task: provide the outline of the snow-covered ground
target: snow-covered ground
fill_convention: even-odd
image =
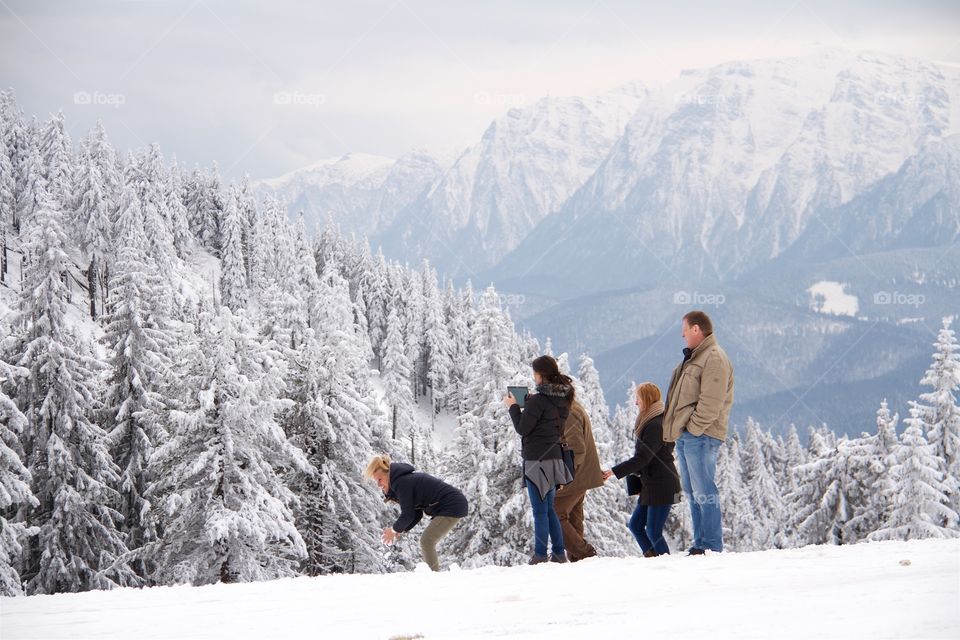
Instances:
[[[811,307],[815,312],[837,315],[856,316],[859,309],[859,301],[856,296],[846,292],[846,284],[832,281],[819,281],[806,290],[812,297]]]
[[[694,557],[671,556],[652,559],[595,558],[576,564],[378,575],[347,575],[201,587],[167,587],[0,599],[0,635],[3,639],[116,638],[344,639],[349,638],[571,638],[804,638],[960,638],[960,540],[871,543],[852,546],[812,546],[803,549]]]

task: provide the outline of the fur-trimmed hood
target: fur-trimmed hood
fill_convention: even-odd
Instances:
[[[572,385],[568,384],[547,383],[543,383],[536,386],[537,393],[555,397],[569,397],[573,391]]]

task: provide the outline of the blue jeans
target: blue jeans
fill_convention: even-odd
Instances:
[[[654,506],[643,506],[638,499],[636,507],[628,523],[628,527],[640,546],[641,550],[646,554],[651,548],[659,555],[670,553],[668,545],[662,533],[663,529],[672,505]]]
[[[554,508],[556,489],[551,489],[542,500],[539,491],[531,481],[525,480],[532,508],[535,540],[534,548],[537,555],[546,556],[548,552],[548,537],[552,544],[553,553],[557,555],[563,555],[565,551],[560,522]]]
[[[705,435],[695,436],[684,430],[676,443],[676,450],[682,488],[690,505],[694,539],[693,544],[694,548],[721,552],[723,547],[719,493],[715,480],[717,457],[722,441]]]

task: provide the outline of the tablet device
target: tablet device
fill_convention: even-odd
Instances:
[[[515,399],[519,407],[523,408],[525,403],[525,399],[529,391],[527,386],[508,386],[507,390]]]

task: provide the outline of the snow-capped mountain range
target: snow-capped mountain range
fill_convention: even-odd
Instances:
[[[430,258],[450,275],[471,276],[502,262],[499,275],[526,271],[531,254],[558,251],[591,283],[596,272],[578,259],[605,264],[610,253],[622,255],[617,267],[662,260],[679,276],[725,278],[785,252],[822,213],[845,204],[935,142],[960,131],[960,69],[899,56],[828,49],[810,57],[730,63],[687,72],[655,89],[636,84],[596,97],[544,98],[527,108],[514,108],[492,122],[481,139],[450,164],[419,150],[396,160],[356,153],[311,165],[282,177],[258,182],[259,189],[285,196],[292,213],[302,209],[310,220],[321,222],[329,215],[346,230],[368,235],[391,256],[409,259]],[[616,278],[618,284],[636,285],[644,279],[628,272]],[[626,252],[608,251],[610,240],[621,243]]]
[[[426,257],[442,266],[449,275],[468,275],[493,266],[498,259],[517,246],[538,223],[557,209],[594,173],[623,131],[630,116],[643,101],[647,93],[640,85],[629,85],[597,97],[543,98],[526,109],[514,108],[492,122],[478,143],[468,148],[450,163],[419,150],[395,160],[353,153],[337,159],[322,161],[279,178],[261,181],[255,185],[263,192],[284,197],[292,214],[303,210],[309,222],[323,223],[329,216],[346,231],[367,235],[375,246],[381,244],[388,255],[413,261]]]
[[[523,270],[529,255],[547,249],[572,258],[565,272],[578,292],[589,291],[600,274],[611,288],[661,283],[666,279],[724,281],[781,254],[808,229],[830,221],[829,214],[902,166],[907,159],[927,149],[927,143],[950,136],[960,125],[960,70],[900,57],[829,50],[810,58],[729,63],[709,69],[688,72],[651,95],[639,108],[597,172],[523,245],[501,263],[498,275]]]
[[[616,379],[615,395],[631,376],[651,378],[630,354],[677,322],[677,295],[709,296],[734,299],[753,313],[717,307],[719,316],[736,317],[746,343],[786,320],[822,337],[798,357],[802,369],[822,360],[857,323],[888,322],[905,338],[895,358],[902,384],[915,386],[921,372],[910,369],[929,349],[927,334],[915,321],[939,324],[939,314],[956,313],[960,303],[950,250],[960,237],[960,67],[888,54],[829,48],[801,58],[738,61],[686,72],[659,86],[636,84],[596,97],[544,98],[528,108],[513,109],[490,124],[482,139],[449,164],[422,153],[391,161],[351,155],[258,184],[263,192],[284,195],[293,214],[302,208],[309,219],[333,218],[344,230],[365,234],[389,256],[415,263],[426,257],[446,275],[496,285],[526,302],[515,312],[537,336],[553,335],[555,349],[596,352],[607,384]],[[859,315],[826,332],[816,316],[829,315],[829,307],[811,307],[809,290],[820,281],[843,283],[859,298]],[[925,306],[885,303],[887,293],[923,298]],[[861,365],[845,382],[862,384],[873,378]],[[807,391],[791,381],[770,393]],[[745,374],[762,377],[769,373],[752,366]],[[747,397],[755,414],[762,396]]]

